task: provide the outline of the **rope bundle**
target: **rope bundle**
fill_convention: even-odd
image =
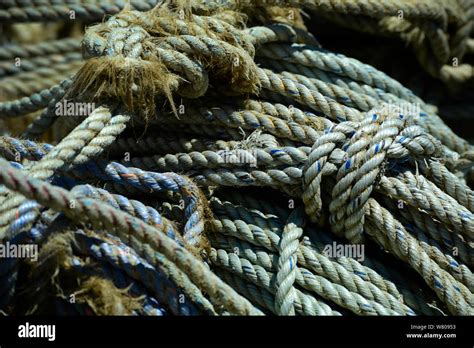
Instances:
[[[7,313],[106,314],[133,315],[351,315],[473,315],[474,193],[469,186],[473,147],[446,126],[435,109],[388,75],[358,60],[325,50],[295,16],[295,26],[278,11],[267,11],[261,16],[249,16],[245,27],[247,4],[230,2],[225,4],[165,2],[152,9],[130,7],[98,24],[88,27],[81,42],[84,61],[77,72],[20,99],[0,102],[0,117],[15,119],[38,112],[21,136],[0,136],[0,240],[16,245],[30,244],[39,247],[38,261],[15,258],[0,259],[0,308]],[[43,73],[40,67],[52,60],[64,65],[79,61],[77,39],[65,39],[25,46],[8,44],[0,55],[5,61],[19,54],[32,60],[17,69],[4,63],[2,80],[22,81],[20,76]],[[398,9],[396,2],[359,1],[353,6],[337,1],[286,1],[285,6],[374,19],[389,17]],[[440,29],[458,18],[455,8],[427,2],[411,3],[402,9],[408,22],[428,21]],[[56,110],[59,102],[96,105],[91,114],[67,117]],[[42,135],[58,125],[67,134],[43,143]],[[18,4],[13,0],[0,10],[11,15]],[[109,14],[107,0],[93,5]]]
[[[431,75],[449,85],[466,84],[472,84],[474,73],[472,62],[466,55],[472,55],[471,46],[473,30],[474,3],[470,0],[437,1],[365,1],[353,0],[349,1],[330,0],[326,1],[302,1],[301,3],[314,14],[338,25],[377,36],[394,37],[402,40],[411,46],[421,67]]]

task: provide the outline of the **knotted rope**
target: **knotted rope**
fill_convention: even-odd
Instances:
[[[304,175],[305,186],[303,198],[305,202],[307,214],[316,220],[321,209],[320,187],[323,174],[327,175],[333,172],[325,166],[332,164],[329,158],[337,156],[345,162],[337,169],[336,183],[332,191],[332,200],[329,206],[331,229],[338,235],[343,235],[354,243],[360,242],[364,224],[365,206],[370,196],[377,179],[381,178],[383,167],[389,159],[405,159],[409,156],[418,157],[435,157],[441,155],[440,144],[432,137],[426,134],[403,114],[395,115],[374,110],[372,114],[359,124],[342,123],[329,128],[315,143],[312,148]],[[336,145],[342,145],[343,152],[335,152]]]
[[[321,11],[325,16],[336,13],[335,21],[360,15],[367,30],[373,30],[374,21],[383,22],[400,8],[395,1],[294,1],[282,3],[260,16],[252,16],[248,3],[228,1],[219,8],[212,1],[207,4],[164,2],[153,8],[138,4],[87,28],[81,45],[85,61],[76,74],[21,99],[0,102],[0,117],[17,118],[32,112],[41,111],[20,137],[3,135],[0,141],[0,239],[16,244],[38,245],[41,251],[39,264],[16,259],[0,260],[1,308],[15,313],[15,302],[54,294],[51,308],[59,313],[157,315],[261,315],[345,315],[351,313],[361,315],[474,314],[473,238],[474,194],[468,184],[472,146],[446,126],[435,109],[397,81],[363,62],[325,50],[297,19],[294,27],[277,9]],[[416,24],[436,53],[437,64],[444,64],[454,51],[462,57],[470,28],[455,6],[424,2],[402,2],[406,25]],[[7,46],[0,58],[6,61],[19,54],[31,60],[18,70],[0,62],[0,79],[13,79],[55,60],[61,66],[55,71],[63,77],[66,65],[76,61],[77,41],[68,39],[47,44]],[[87,116],[66,119],[57,113],[57,103],[65,100],[71,103],[95,103],[97,107]],[[30,20],[39,14],[12,0],[0,9],[7,20]],[[58,126],[67,134],[51,144],[33,140]],[[106,1],[98,1],[94,8],[80,2],[75,7],[107,14],[118,12]],[[64,291],[82,294],[79,304],[67,303]],[[451,43],[443,35],[449,24],[456,24],[456,33]],[[110,289],[120,305],[113,307],[102,289]],[[79,276],[82,289],[70,284],[68,280]],[[38,86],[16,86],[12,94]],[[350,252],[337,254],[338,246],[352,248]],[[47,5],[31,2],[36,12]],[[244,25],[246,16],[257,25]]]
[[[183,97],[196,98],[205,94],[210,81],[227,86],[228,93],[251,93],[256,91],[257,85],[255,79],[256,67],[253,61],[254,48],[248,35],[244,35],[230,23],[220,18],[208,16],[186,15],[182,12],[172,12],[165,7],[158,7],[152,11],[141,13],[134,11],[125,12],[113,17],[103,24],[99,24],[88,29],[83,41],[86,57],[91,57],[76,75],[75,83],[71,90],[71,95],[86,94],[90,89],[97,95],[103,94],[116,97],[122,97],[122,101],[132,110],[138,112],[146,104],[146,113],[154,112],[156,95],[165,95],[173,104],[171,93],[175,92]],[[123,86],[136,86],[130,90]]]

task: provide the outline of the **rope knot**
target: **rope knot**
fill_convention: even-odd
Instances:
[[[107,97],[119,98],[131,110],[148,116],[155,114],[155,97],[166,96],[176,114],[172,98],[174,92],[184,98],[198,98],[205,94],[210,84],[217,88],[226,86],[221,91],[231,95],[257,92],[259,87],[257,76],[257,68],[253,58],[255,50],[250,35],[238,27],[240,22],[234,23],[221,13],[210,16],[199,16],[183,10],[171,9],[167,6],[162,5],[148,12],[124,11],[102,23],[88,28],[82,42],[84,55],[88,60],[78,72],[69,94],[83,96],[90,98]]]
[[[332,189],[329,210],[330,216],[329,221],[333,232],[340,236],[344,236],[353,243],[359,243],[363,240],[362,236],[364,224],[365,207],[375,185],[388,167],[386,162],[393,161],[407,161],[410,157],[419,158],[437,156],[442,153],[442,145],[421,127],[416,124],[414,118],[402,114],[393,110],[388,111],[382,108],[370,111],[365,119],[361,123],[347,122],[332,126],[317,140],[313,146],[304,170],[304,190],[303,197],[307,214],[315,221],[320,215],[322,210],[322,205],[320,189],[322,177],[335,173],[336,182]]]

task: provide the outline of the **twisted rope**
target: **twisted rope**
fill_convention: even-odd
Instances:
[[[78,70],[82,65],[82,61],[73,61],[69,63],[57,65],[52,68],[38,68],[31,72],[23,72],[13,76],[1,79],[4,84],[0,87],[0,93],[4,94],[6,98],[13,99],[31,95],[51,86],[56,85],[65,80],[74,72]],[[55,102],[50,102],[50,104],[55,104],[60,99],[58,95]]]
[[[275,305],[280,315],[294,315],[295,311],[294,306],[294,302],[296,294],[293,285],[296,279],[296,252],[299,244],[298,239],[302,236],[303,232],[302,228],[298,226],[301,222],[303,216],[301,211],[294,211],[289,218],[289,223],[285,226],[279,248],[280,256],[278,261],[276,283],[277,289],[275,299],[276,304]]]
[[[250,3],[229,0],[214,8],[217,2],[183,4],[171,2],[132,2],[131,7],[86,29],[82,44],[84,63],[69,80],[79,45],[75,38],[30,45],[7,44],[1,55],[0,73],[8,86],[1,90],[10,98],[27,97],[0,103],[0,116],[8,118],[40,112],[18,139],[10,134],[0,137],[0,156],[0,176],[0,232],[2,240],[50,248],[57,234],[69,238],[55,246],[66,253],[63,269],[99,278],[131,297],[143,296],[140,309],[121,310],[132,315],[265,314],[288,315],[358,315],[473,314],[473,193],[469,185],[472,164],[471,145],[453,133],[437,115],[438,110],[386,74],[358,60],[325,50],[303,25],[293,25],[268,11],[261,17],[251,15]],[[419,60],[428,62],[425,69],[447,81],[469,80],[467,63],[455,69],[445,66],[453,54],[468,56],[470,5],[461,1],[452,4],[404,1],[339,0],[293,1],[277,2],[277,9],[305,9],[337,23],[347,21],[372,35],[380,33],[412,42]],[[89,21],[118,12],[126,3],[105,1],[69,1],[9,0],[0,5],[0,17],[6,22],[60,20],[75,10],[77,18]],[[23,297],[21,271],[49,271],[16,259],[0,261],[0,308],[8,309]],[[103,105],[84,119],[58,117],[56,106],[63,99]],[[93,306],[56,300],[52,303],[59,313],[93,314]],[[30,296],[43,291],[48,282],[32,272]],[[339,245],[361,251],[362,255],[330,255]],[[5,61],[20,57],[26,62],[18,68]],[[43,68],[53,62],[61,62],[57,67]],[[397,22],[398,11],[403,11],[403,19]],[[247,13],[250,27],[243,25]]]
[[[401,309],[400,304],[401,295],[393,284],[379,281],[383,279],[375,272],[358,264],[355,260],[347,259],[354,261],[354,265],[347,265],[343,260],[339,260],[344,266],[315,251],[315,246],[308,241],[308,246],[303,245],[297,246],[296,259],[293,263],[293,267],[296,268],[296,261],[301,266],[305,267],[328,279],[345,287],[349,290],[359,293],[367,299],[373,300],[391,308],[412,313],[410,309]],[[279,227],[281,235],[271,231],[276,229],[274,225],[266,226],[262,223],[268,220],[261,219],[257,220],[248,216],[246,220],[253,225],[247,225],[243,220],[234,220],[222,217],[233,212],[240,212],[241,208],[236,208],[228,204],[223,206],[217,201],[213,202],[220,219],[215,222],[219,233],[239,238],[272,251],[279,251],[279,245],[285,242],[281,239],[285,232],[281,232],[282,227]],[[267,256],[260,250],[254,253],[250,247],[244,243],[235,244],[236,240],[221,243],[232,243],[228,249],[232,250],[232,245],[240,245],[237,250],[241,250],[251,260],[264,260],[268,263],[268,257],[272,258],[271,254]],[[369,283],[361,279],[361,275],[369,274],[372,279]],[[221,209],[225,207],[228,213],[223,215]],[[321,250],[325,244],[321,244]],[[354,272],[353,276],[348,272]]]
[[[125,123],[129,120],[128,116],[119,115],[112,117],[108,109],[102,107],[97,109],[71,133],[47,155],[38,162],[28,168],[31,176],[42,179],[49,179],[59,167],[67,170],[100,154],[115,138],[119,134],[125,129]],[[0,218],[1,226],[6,226],[15,216],[15,209],[25,200],[20,196],[16,196],[9,195],[1,198],[3,203]]]
[[[72,38],[66,38],[58,40],[42,42],[35,44],[28,44],[24,45],[12,44],[3,45],[0,54],[0,59],[4,60],[16,58],[16,57],[25,58],[49,55],[58,54],[71,53],[69,52],[79,51],[80,47],[80,40]]]
[[[8,1],[5,5],[5,9],[0,9],[0,18],[4,23],[13,22],[41,22],[65,20],[71,19],[71,13],[74,13],[74,19],[99,19],[106,14],[114,14],[119,12],[128,3],[136,10],[143,11],[147,11],[153,8],[159,2],[156,0],[150,0],[142,1],[132,0],[128,2],[121,0],[117,1],[100,0],[94,3],[72,3],[65,1],[62,3],[55,1],[55,3],[47,5],[41,2],[37,6],[33,1],[31,4],[23,3],[21,7],[13,7],[16,3]]]
[[[129,245],[145,254],[147,243],[139,247],[139,244],[148,241],[150,247],[160,251],[182,270],[191,270],[191,278],[212,295],[213,300],[233,312],[244,314],[256,314],[260,313],[250,303],[236,294],[233,289],[228,286],[198,262],[196,262],[192,254],[168,238],[161,234],[154,228],[129,215],[104,205],[93,199],[77,199],[67,191],[37,180],[27,178],[17,170],[11,168],[3,159],[0,167],[2,167],[1,182],[11,189],[19,192],[29,198],[37,200],[42,204],[63,212],[73,219],[77,218],[84,219],[99,229],[107,228],[123,240],[127,240]],[[71,200],[77,200],[77,206],[73,210],[68,205]],[[40,197],[39,193],[45,190],[50,194]],[[133,236],[131,236],[133,226]]]
[[[128,275],[142,284],[147,288],[152,290],[157,299],[161,302],[166,304],[175,315],[194,315],[202,313],[199,309],[194,306],[193,302],[187,301],[178,301],[178,290],[174,284],[160,272],[157,272],[156,269],[144,260],[138,257],[128,249],[124,252],[124,246],[119,247],[113,244],[104,243],[102,240],[94,240],[81,233],[76,233],[77,246],[80,252],[94,257],[98,260],[110,264],[120,270],[122,270]]]
[[[0,62],[0,77],[9,76],[14,75],[23,71],[33,71],[39,68],[53,66],[57,64],[63,64],[68,63],[74,61],[81,60],[82,57],[80,53],[76,52],[72,52],[61,55],[56,55],[45,57],[46,56],[35,57],[28,59],[22,59],[19,66],[14,65],[9,61],[4,62]]]
[[[70,81],[67,80],[59,84],[47,89],[45,89],[28,97],[25,97],[18,100],[6,102],[0,102],[0,115],[8,117],[18,117],[31,112],[39,110],[47,106],[49,102],[56,98],[61,98],[64,94],[64,88],[70,85]]]

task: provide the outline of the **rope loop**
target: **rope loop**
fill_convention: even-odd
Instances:
[[[205,94],[211,82],[214,86],[225,86],[224,92],[230,96],[258,92],[257,67],[253,59],[255,49],[253,44],[254,38],[246,31],[238,28],[239,20],[232,24],[223,15],[200,16],[163,6],[159,7],[145,13],[134,11],[124,11],[103,23],[92,26],[86,31],[82,44],[85,58],[89,58],[77,74],[70,94],[83,96],[87,98],[110,97],[119,97],[128,108],[140,114],[151,115],[155,112],[155,98],[161,95],[167,97],[174,110],[172,97],[174,92],[184,98],[198,98]],[[142,113],[144,104],[146,109]]]
[[[339,236],[344,236],[353,243],[359,243],[363,241],[362,237],[364,222],[365,206],[378,180],[385,171],[386,165],[389,160],[394,160],[402,162],[407,161],[408,157],[421,158],[440,156],[443,150],[441,144],[421,127],[417,125],[414,117],[392,110],[378,108],[370,111],[365,119],[361,123],[345,122],[332,126],[317,140],[313,146],[304,170],[304,189],[303,198],[307,213],[314,222],[321,214],[322,207],[320,187],[322,176],[335,173],[336,182],[331,193],[332,200],[329,207],[331,229]]]

